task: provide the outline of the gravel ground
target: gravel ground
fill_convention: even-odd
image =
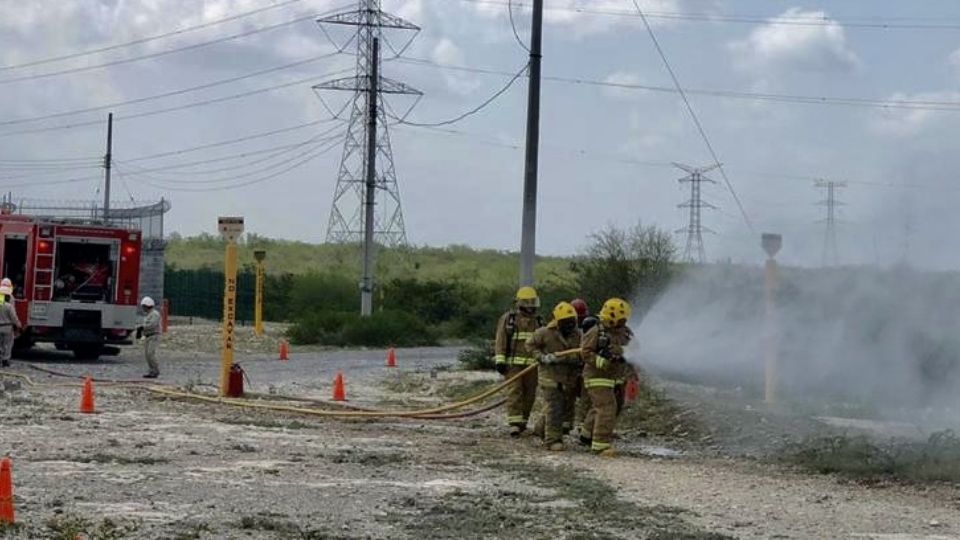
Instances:
[[[760,538],[960,538],[960,488],[945,485],[868,487],[826,476],[804,475],[743,457],[718,457],[727,442],[716,444],[717,452],[672,451],[647,440],[626,437],[619,445],[625,455],[615,460],[599,460],[577,447],[561,454],[543,452],[532,439],[506,439],[499,412],[459,421],[429,422],[416,420],[338,421],[171,400],[128,388],[97,385],[97,415],[78,415],[79,389],[74,386],[33,386],[5,377],[0,395],[0,452],[13,456],[19,527],[0,531],[0,537],[23,538],[152,538]],[[345,373],[349,401],[359,405],[439,402],[442,387],[494,376],[453,371],[456,348],[398,350],[399,369],[385,369],[383,350],[352,351],[294,350],[288,363],[277,361],[274,350],[280,329],[274,328],[266,340],[256,340],[241,328],[237,359],[249,373],[253,390],[328,399],[336,371]],[[217,380],[216,327],[174,327],[161,352],[162,383],[184,386]],[[50,349],[31,354],[28,361],[50,369],[105,378],[138,378],[145,368],[137,350],[127,348],[119,356],[82,364]],[[45,384],[65,381],[32,371],[22,361],[12,369]],[[690,408],[708,407],[708,401],[691,399]],[[758,418],[745,414],[743,432]],[[761,437],[780,437],[764,425]]]

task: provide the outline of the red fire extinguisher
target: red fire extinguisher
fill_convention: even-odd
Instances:
[[[639,384],[637,380],[633,378],[627,379],[625,390],[625,399],[627,403],[633,403],[637,399],[639,392]]]
[[[245,372],[239,364],[233,364],[229,374],[227,392],[227,396],[235,398],[243,397],[244,393],[244,379],[246,376]]]

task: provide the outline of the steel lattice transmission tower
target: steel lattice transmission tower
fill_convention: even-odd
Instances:
[[[382,55],[375,51],[374,40],[384,43],[398,55],[406,47],[396,50],[384,36],[384,29],[419,32],[418,26],[381,10],[380,0],[359,0],[357,9],[320,17],[317,21],[328,38],[324,25],[356,26],[356,32],[346,45],[356,41],[356,76],[327,81],[314,86],[314,90],[333,90],[354,92],[344,109],[333,114],[337,117],[349,108],[349,120],[327,230],[326,241],[337,243],[359,243],[364,239],[366,174],[369,155],[374,158],[376,190],[381,194],[374,215],[374,237],[377,244],[395,246],[406,244],[407,239],[384,102],[384,94],[422,96],[421,91],[378,74]],[[376,89],[376,122],[370,123],[370,88]],[[375,140],[376,152],[368,152],[368,140]],[[369,137],[367,131],[372,124],[376,126],[376,137]],[[376,85],[371,87],[371,77],[374,72],[378,73]]]
[[[824,189],[826,193],[826,198],[817,204],[825,207],[827,214],[825,220],[825,232],[823,250],[823,266],[836,266],[839,262],[839,253],[837,241],[837,227],[836,210],[838,206],[845,204],[837,199],[837,189],[846,187],[846,183],[833,181],[821,180],[816,182],[816,187]]]
[[[714,205],[704,201],[701,195],[702,186],[704,182],[716,184],[715,181],[705,176],[706,173],[720,167],[720,163],[706,167],[696,168],[678,163],[672,165],[690,174],[678,180],[682,184],[690,184],[690,198],[677,206],[688,210],[688,224],[686,228],[678,229],[676,233],[686,233],[686,242],[682,260],[688,262],[702,264],[706,261],[705,251],[703,241],[703,232],[714,232],[708,228],[702,226],[701,214],[702,208],[717,209]]]

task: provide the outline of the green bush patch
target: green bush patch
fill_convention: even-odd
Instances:
[[[882,442],[875,441],[865,436],[842,435],[812,438],[785,448],[783,455],[784,461],[824,474],[836,474],[860,480],[874,481],[887,479],[916,482],[960,482],[960,437],[950,430],[934,433],[925,441],[913,441],[898,439]]]
[[[355,313],[330,313],[320,312],[307,314],[296,319],[288,331],[288,337],[296,345],[314,344],[333,346],[360,346],[381,347],[394,346],[403,347],[436,345],[437,339],[434,333],[422,320],[403,312],[384,311],[376,313],[370,317],[364,318]]]

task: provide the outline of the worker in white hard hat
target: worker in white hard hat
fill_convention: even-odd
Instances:
[[[143,338],[145,356],[148,367],[148,373],[143,376],[145,378],[157,378],[159,375],[159,368],[156,357],[157,351],[159,344],[161,332],[161,317],[159,313],[155,308],[155,301],[147,295],[141,300],[140,305],[144,313],[143,322],[137,328],[137,338]]]
[[[12,301],[13,289],[12,283],[9,279],[5,278],[0,282],[0,366],[5,367],[9,367],[15,339],[22,330],[22,325],[16,313],[15,307]]]

